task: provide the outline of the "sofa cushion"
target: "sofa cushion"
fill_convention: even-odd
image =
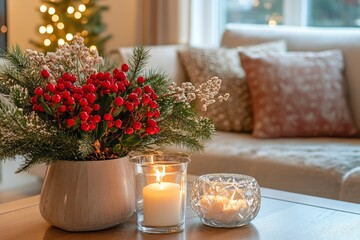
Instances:
[[[236,131],[251,132],[253,123],[252,118],[251,105],[248,88],[244,78],[244,72],[240,65],[238,53],[240,51],[247,50],[253,52],[278,51],[286,52],[286,44],[282,41],[256,45],[247,48],[241,47],[229,49],[222,48],[218,49],[209,49],[193,48],[183,49],[179,51],[179,56],[182,64],[192,83],[196,86],[198,86],[214,76],[218,76],[222,81],[222,91],[230,94],[228,101],[214,104],[208,109],[205,115],[213,120],[215,125],[216,129],[227,131]]]
[[[255,177],[261,187],[266,187],[336,199],[340,199],[342,182],[347,173],[360,165],[360,139],[356,138],[289,138],[261,139],[252,137],[251,134],[241,133],[236,133],[217,131],[215,136],[207,145],[204,153],[196,153],[191,156],[192,161],[188,170],[189,174],[200,175],[210,173],[237,173],[246,174]],[[360,203],[360,196],[356,198],[347,198],[346,200],[352,201]]]
[[[357,132],[352,120],[347,101],[344,85],[343,71],[344,65],[341,50],[318,52],[298,52],[254,54],[241,53],[241,61],[246,74],[251,94],[254,118],[254,136],[263,138],[280,137],[302,137],[325,136],[352,136]]]
[[[345,63],[345,69],[346,83],[349,89],[350,105],[357,128],[360,129],[360,83],[359,79],[360,73],[360,67],[358,66],[360,61],[360,32],[358,28],[325,28],[282,26],[272,27],[256,25],[236,24],[228,24],[222,36],[221,46],[230,48],[240,45],[251,45],[270,41],[281,40],[285,40],[289,51],[322,51],[336,48],[341,49],[344,55]]]

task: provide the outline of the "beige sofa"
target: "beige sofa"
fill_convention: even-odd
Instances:
[[[261,186],[312,195],[360,203],[360,138],[307,138],[255,139],[251,134],[217,131],[212,141],[208,143],[204,153],[192,155],[192,161],[189,167],[189,173],[197,175],[218,172],[226,172],[247,174],[256,178]],[[357,126],[360,130],[360,66],[360,31],[352,29],[325,29],[289,27],[282,27],[270,28],[265,26],[243,25],[228,25],[222,37],[221,46],[228,48],[250,45],[277,40],[286,40],[288,51],[317,51],[337,48],[343,51],[346,66],[345,73],[350,96],[350,105]],[[165,70],[177,82],[184,81],[184,74],[176,53],[177,49],[186,46],[160,46],[152,48],[152,57],[150,61],[150,67],[157,66]],[[129,53],[129,48],[121,48],[120,53],[125,60]]]

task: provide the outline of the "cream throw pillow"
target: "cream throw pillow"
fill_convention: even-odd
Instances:
[[[249,92],[245,78],[245,73],[241,66],[239,56],[239,52],[246,50],[254,53],[269,52],[286,52],[286,43],[283,41],[276,41],[252,46],[247,46],[229,49],[223,48],[213,49],[191,48],[179,50],[178,53],[182,64],[191,82],[197,87],[215,75],[222,79],[222,93],[228,92],[230,96],[227,102],[217,103],[210,106],[204,115],[212,119],[215,125],[216,129],[225,131],[252,132],[253,124],[251,102]]]

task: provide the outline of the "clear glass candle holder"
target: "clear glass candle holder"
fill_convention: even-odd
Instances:
[[[238,174],[226,174],[221,173],[217,174],[209,174],[198,177],[193,184],[191,195],[191,205],[203,224],[214,227],[219,227],[230,228],[243,226],[247,224],[256,217],[260,208],[261,198],[260,188],[256,180],[250,176]]]
[[[167,233],[178,232],[183,231],[185,224],[187,181],[186,177],[187,165],[191,160],[187,157],[176,155],[141,155],[129,158],[133,166],[135,178],[135,194],[137,221],[137,227],[139,231],[150,233]]]

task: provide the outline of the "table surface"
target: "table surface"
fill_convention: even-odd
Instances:
[[[85,239],[89,240],[132,239],[143,240],[154,239],[159,240],[163,239],[192,240],[202,239],[206,240],[219,239],[246,239],[250,240],[265,239],[277,240],[288,239],[310,240],[315,239],[337,240],[341,239],[352,240],[360,240],[360,204],[355,204],[333,200],[280,191],[271,189],[262,188],[262,202],[258,216],[246,227],[226,229],[222,228],[214,228],[203,225],[189,206],[187,207],[186,228],[183,232],[179,233],[157,235],[140,233],[136,228],[135,215],[126,223],[106,230],[90,232],[77,233],[67,232],[52,226],[45,222],[41,216],[38,207],[39,195],[0,205],[0,240],[36,240],[40,239],[49,240]]]

